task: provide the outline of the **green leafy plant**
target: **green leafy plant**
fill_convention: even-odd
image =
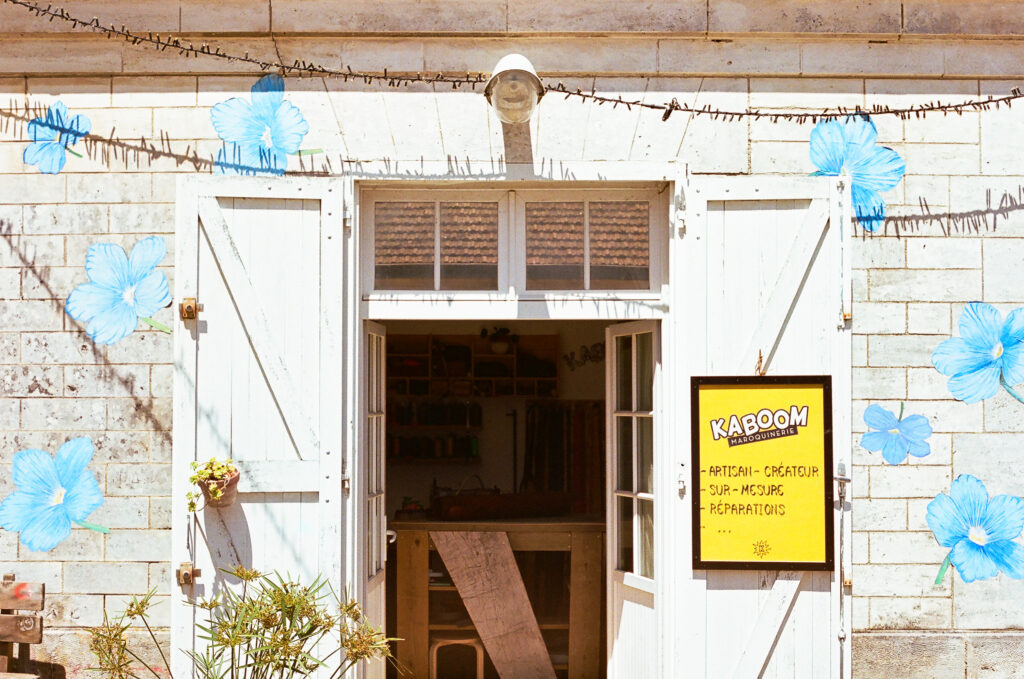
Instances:
[[[205,486],[209,494],[210,499],[217,500],[222,497],[223,491],[219,482],[230,477],[238,472],[231,459],[219,461],[215,457],[201,464],[197,460],[190,463],[193,473],[189,480],[192,485]],[[189,512],[193,512],[197,510],[198,501],[201,495],[198,491],[191,491],[186,494]]]
[[[360,661],[379,658],[390,659],[389,638],[369,624],[356,601],[350,599],[341,602],[322,577],[317,577],[309,586],[294,582],[276,573],[273,577],[239,566],[226,572],[242,581],[240,591],[224,586],[212,598],[200,600],[195,606],[206,611],[205,621],[197,626],[201,650],[183,650],[191,659],[195,679],[290,679],[307,676],[322,668],[330,679],[340,677]],[[159,679],[165,678],[130,647],[125,633],[138,618],[150,629],[146,617],[153,591],[145,597],[133,599],[126,612],[113,622],[105,617],[103,625],[91,629],[90,649],[99,661],[98,671],[110,679],[140,679],[136,673],[139,664]],[[161,651],[160,655],[170,677],[166,658]],[[160,647],[150,632],[153,643]]]
[[[105,610],[103,624],[97,627],[89,628],[90,638],[89,647],[100,666],[90,670],[100,672],[109,679],[139,679],[137,672],[140,666],[159,679],[165,679],[130,647],[126,635],[135,621],[140,621],[144,625],[153,644],[162,659],[166,676],[173,679],[167,659],[148,622],[147,614],[153,604],[152,599],[156,591],[155,587],[142,597],[133,597],[126,610],[112,621]]]
[[[482,328],[480,332],[480,337],[487,339],[488,337],[492,341],[507,341],[512,343],[516,343],[520,337],[516,334],[513,334],[510,328],[506,327],[500,327],[494,326],[493,330],[489,331],[485,328]]]

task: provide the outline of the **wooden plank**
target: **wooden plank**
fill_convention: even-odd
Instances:
[[[398,637],[396,656],[400,663],[409,669],[409,676],[428,677],[429,633],[428,627],[429,607],[428,574],[429,562],[428,535],[426,531],[399,531],[397,543],[397,564],[396,585],[399,604],[396,611],[396,633]]]
[[[320,465],[318,461],[235,460],[234,462],[240,471],[238,491],[242,493],[271,492],[318,492],[320,487]]]
[[[509,532],[508,537],[513,551],[570,551],[572,545],[571,534],[567,532],[542,532],[538,533],[528,532]],[[591,535],[600,535],[596,532]]]
[[[601,592],[604,585],[602,576],[603,546],[603,535],[594,533],[572,534],[572,547],[570,561],[569,639],[569,679],[598,679],[601,674],[602,659],[601,652]]]
[[[503,679],[555,679],[554,668],[520,575],[507,535],[501,532],[475,532],[435,531],[431,535],[498,674]]]
[[[37,644],[42,642],[42,619],[34,615],[0,614],[0,640],[10,643],[22,643]]]
[[[0,584],[0,609],[6,609],[28,611],[43,611],[45,598],[45,587],[44,583],[13,582]]]
[[[739,374],[747,374],[754,370],[760,353],[763,358],[762,370],[767,370],[784,332],[790,315],[823,241],[829,224],[829,202],[825,200],[814,200],[811,204],[801,225],[776,283],[761,315],[760,322],[751,337],[749,345],[734,369]]]
[[[193,525],[194,518],[187,512],[185,494],[193,487],[188,481],[191,472],[190,463],[197,459],[196,447],[199,422],[197,404],[197,366],[198,320],[184,321],[174,312],[174,366],[171,489],[172,522],[170,555],[172,564],[195,561],[193,546],[197,538]],[[174,299],[198,295],[199,250],[198,246],[199,222],[195,198],[195,184],[197,176],[186,175],[178,177],[175,238]],[[195,650],[194,634],[197,607],[189,600],[195,593],[195,588],[178,586],[169,572],[162,584],[175,594],[169,598],[171,646],[182,651]],[[184,651],[171,654],[169,673],[176,676],[191,676],[191,660]]]
[[[603,521],[568,521],[556,518],[536,518],[532,519],[481,521],[391,521],[390,527],[395,530],[456,531],[482,532],[497,531],[509,533],[526,532],[532,533],[547,532],[578,532],[589,531],[602,533],[606,529]]]
[[[765,602],[761,609],[751,634],[746,644],[736,646],[743,649],[740,658],[733,675],[734,679],[754,679],[760,677],[770,658],[774,647],[781,633],[783,625],[794,603],[798,589],[805,576],[804,572],[783,571],[779,573]]]
[[[224,279],[250,344],[297,451],[300,459],[313,459],[319,449],[316,432],[305,412],[300,407],[301,403],[290,372],[275,344],[268,317],[252,284],[229,228],[215,198],[203,197],[198,202],[202,227]]]

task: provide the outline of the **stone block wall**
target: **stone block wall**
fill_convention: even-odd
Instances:
[[[40,657],[76,678],[91,664],[81,629],[118,610],[127,596],[157,588],[160,603],[170,596],[170,452],[172,357],[170,336],[145,328],[112,347],[97,347],[63,311],[63,299],[85,279],[85,251],[95,241],[131,246],[146,235],[163,235],[170,249],[163,267],[172,280],[175,183],[178,174],[197,171],[220,145],[208,118],[211,105],[235,95],[244,97],[259,74],[237,64],[179,58],[105,40],[47,33],[5,4],[0,9],[0,108],[57,101],[92,119],[94,134],[118,137],[129,146],[127,154],[95,142],[79,144],[62,173],[49,177],[22,163],[26,119],[13,114],[0,116],[0,498],[11,491],[10,458],[28,446],[54,452],[68,437],[89,435],[96,444],[95,470],[107,501],[92,519],[113,529],[108,536],[81,529],[51,553],[32,553],[0,530],[0,570],[48,584],[47,643]],[[859,234],[854,246],[853,456],[854,675],[860,677],[1024,677],[1016,659],[1024,654],[1024,583],[1004,579],[963,585],[951,571],[938,587],[933,580],[943,556],[924,520],[927,503],[961,473],[978,475],[993,493],[1024,495],[1022,406],[1004,394],[972,406],[955,401],[929,359],[934,348],[952,333],[964,304],[981,299],[1007,312],[1024,304],[1024,209],[1024,127],[1020,111],[1015,109],[922,119],[877,118],[880,142],[895,148],[907,162],[906,179],[886,196],[891,218],[877,236]],[[1003,94],[1024,81],[1020,46],[1015,40],[974,40],[1023,30],[1016,21],[993,23],[990,15],[1009,2],[866,2],[864,12],[838,12],[836,3],[773,2],[765,13],[738,2],[679,2],[657,20],[631,14],[634,3],[599,3],[593,12],[558,15],[556,2],[474,3],[476,28],[464,37],[389,36],[401,11],[385,22],[367,1],[358,24],[337,26],[342,36],[307,36],[310,2],[275,3],[275,15],[183,0],[177,3],[134,3],[136,24],[164,31],[224,31],[223,48],[286,60],[313,55],[320,61],[411,71],[487,71],[507,50],[526,53],[546,79],[612,94],[733,109],[750,107],[815,112],[826,106],[900,105]],[[333,167],[365,172],[407,167],[415,177],[420,159],[448,164],[451,179],[479,176],[506,158],[502,137],[479,92],[422,86],[403,89],[326,79],[288,79],[286,95],[311,122],[306,147],[325,149]],[[667,124],[654,112],[588,104],[549,95],[530,126],[533,160],[549,169],[562,160],[658,162],[682,158],[696,174],[804,176],[814,170],[807,156],[811,126],[761,121],[724,122],[675,114]],[[858,446],[864,408],[874,402],[896,411],[901,403],[933,424],[932,455],[892,468]],[[441,14],[408,14],[406,32],[454,32]],[[93,13],[113,15],[120,3],[90,2]],[[272,22],[284,32],[275,42],[261,33]],[[167,605],[156,606],[157,624],[166,625]],[[824,40],[821,31],[848,36]],[[922,32],[942,39],[913,40]],[[156,319],[170,323],[169,308]],[[347,33],[373,29],[370,37]]]

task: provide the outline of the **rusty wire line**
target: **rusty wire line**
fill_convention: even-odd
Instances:
[[[123,24],[118,28],[116,24],[105,26],[95,17],[87,21],[51,4],[44,6],[28,0],[0,0],[5,3],[19,6],[40,17],[67,22],[74,28],[82,28],[104,33],[109,38],[123,39],[132,45],[150,46],[159,51],[171,49],[186,57],[210,57],[257,66],[263,71],[276,71],[284,75],[339,78],[367,83],[382,82],[392,87],[407,86],[412,83],[449,84],[455,89],[467,84],[474,89],[488,79],[485,75],[468,73],[464,76],[416,73],[412,75],[390,73],[386,67],[381,73],[355,71],[349,66],[342,70],[331,69],[304,59],[295,59],[292,64],[285,64],[282,59],[268,61],[250,56],[247,51],[241,55],[227,53],[204,42],[198,46],[171,36],[164,37],[150,32],[144,35],[133,32]],[[727,122],[744,119],[765,120],[774,123],[785,121],[801,124],[841,119],[850,116],[896,116],[902,119],[921,118],[930,114],[961,115],[965,112],[997,109],[1024,97],[1020,88],[1012,88],[1010,94],[950,103],[938,101],[902,108],[891,108],[880,104],[867,108],[834,106],[815,112],[769,111],[759,109],[725,110],[712,107],[680,104],[676,98],[664,103],[601,95],[594,90],[588,92],[578,88],[573,89],[560,82],[543,86],[546,92],[557,93],[602,105],[634,107],[662,112],[662,121],[668,121],[674,112],[695,116],[706,116]]]

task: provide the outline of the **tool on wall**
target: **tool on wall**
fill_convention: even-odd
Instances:
[[[516,409],[506,412],[506,416],[512,418],[512,455],[513,493],[519,492],[518,481],[518,434],[517,430],[518,418],[518,413]]]

